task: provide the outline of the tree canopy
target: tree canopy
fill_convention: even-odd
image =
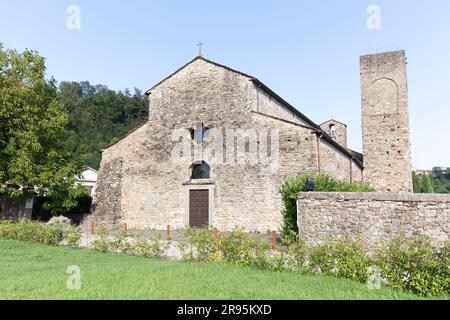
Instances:
[[[450,168],[435,167],[430,173],[424,173],[418,174],[415,172],[413,172],[413,184],[415,193],[431,193],[450,194]]]
[[[67,122],[67,115],[57,93],[55,79],[46,80],[45,75],[45,59],[35,52],[27,50],[21,53],[15,50],[5,49],[0,43],[0,193],[13,198],[19,197],[30,191],[40,194],[44,193],[55,199],[53,203],[55,211],[64,210],[74,205],[73,197],[78,194],[73,182],[80,169],[80,164],[74,161],[64,142],[65,130]]]
[[[136,127],[141,125],[148,120],[148,108],[147,97],[138,89],[134,89],[133,94],[127,89],[123,91],[116,92],[103,85],[92,85],[88,82],[62,82],[59,87],[58,93],[65,108],[68,115],[67,132],[66,141],[69,149],[73,154],[75,159],[86,165],[94,168],[98,168],[100,163],[101,157],[100,151]]]
[[[430,175],[433,188],[436,193],[450,193],[450,167],[448,168],[435,167],[432,171],[431,175]]]

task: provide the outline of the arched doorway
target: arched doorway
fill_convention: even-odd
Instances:
[[[210,194],[210,189],[201,184],[210,179],[211,168],[204,160],[203,162],[194,164],[192,167],[191,176],[191,185],[189,191],[189,226],[192,228],[201,228],[208,227],[210,222],[210,198],[212,194]]]

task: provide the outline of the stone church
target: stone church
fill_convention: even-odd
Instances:
[[[412,188],[406,74],[406,59],[404,51],[361,56],[362,119],[364,155],[347,148],[347,125],[332,119],[319,126],[256,78],[252,76],[198,56],[145,92],[149,97],[149,118],[146,124],[102,151],[102,158],[92,215],[89,219],[106,226],[127,224],[129,228],[146,229],[165,229],[168,224],[173,228],[214,226],[221,230],[230,230],[238,226],[257,231],[278,230],[280,226],[282,205],[279,191],[282,184],[288,177],[306,173],[326,173],[338,179],[369,183],[379,191],[410,192]]]

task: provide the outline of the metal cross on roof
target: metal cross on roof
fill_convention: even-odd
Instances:
[[[202,46],[205,44],[200,41],[197,45],[199,47],[199,51],[198,56],[201,56],[199,57],[203,56],[202,53]]]

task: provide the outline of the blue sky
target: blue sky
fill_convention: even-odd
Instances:
[[[361,151],[359,55],[393,49],[405,49],[408,57],[410,112],[413,158],[413,165],[420,169],[436,166],[450,166],[450,39],[450,0],[411,1],[393,0],[251,1],[174,0],[170,1],[66,0],[12,1],[0,0],[0,40],[7,47],[21,50],[28,48],[37,50],[47,58],[48,73],[59,81],[70,80],[104,84],[115,90],[136,87],[146,90],[195,56],[197,52],[196,43],[200,40],[205,43],[204,50],[205,57],[255,76],[317,123],[321,123],[331,118],[347,123],[349,127],[349,147]],[[66,11],[69,5],[78,5],[81,11],[81,30],[70,30],[65,26],[69,15]],[[381,10],[381,30],[367,29],[366,22],[370,15],[366,9],[371,5],[377,5]]]

